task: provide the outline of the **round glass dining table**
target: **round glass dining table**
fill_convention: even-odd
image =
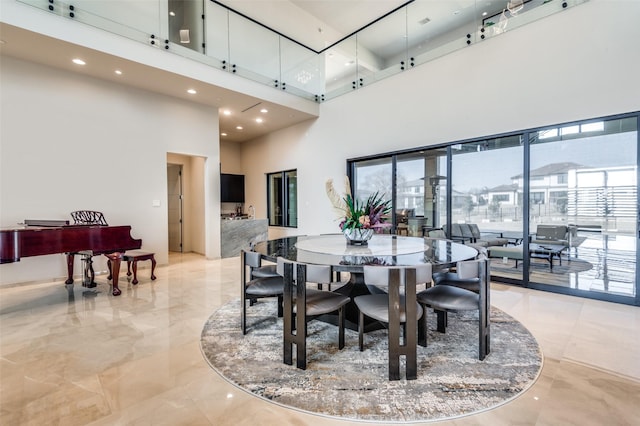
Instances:
[[[366,246],[349,245],[342,234],[331,234],[314,236],[297,236],[287,237],[256,243],[254,251],[259,252],[264,259],[274,262],[279,257],[296,262],[325,265],[330,265],[336,271],[361,273],[364,265],[399,266],[413,266],[425,263],[431,263],[434,270],[442,269],[454,265],[459,261],[474,259],[478,253],[473,247],[443,239],[430,239],[383,234],[375,234]]]
[[[401,236],[385,234],[375,234],[365,247],[348,244],[343,234],[332,234],[313,236],[294,236],[259,242],[252,249],[261,254],[262,258],[275,263],[278,257],[282,257],[290,261],[311,264],[330,265],[335,272],[350,272],[350,280],[334,291],[348,296],[353,300],[346,306],[346,326],[357,331],[358,313],[353,297],[378,291],[369,287],[364,282],[363,266],[368,265],[393,266],[413,266],[426,263],[432,263],[434,272],[452,266],[458,262],[475,258],[478,253],[474,248],[448,240]],[[380,328],[379,322],[366,321],[365,331]],[[330,314],[327,321],[335,323],[335,319]]]

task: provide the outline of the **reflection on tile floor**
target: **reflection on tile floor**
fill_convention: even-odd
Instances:
[[[121,277],[123,293],[119,298],[111,296],[105,275],[97,276],[99,286],[94,289],[65,285],[61,282],[24,285],[0,290],[0,425],[64,424],[69,425],[158,425],[252,425],[293,424],[297,425],[362,424],[325,418],[284,408],[256,398],[232,386],[210,369],[200,353],[199,340],[202,326],[213,310],[239,295],[239,259],[207,260],[198,255],[171,255],[170,265],[157,268],[157,281],[149,281],[147,268],[139,271],[139,285],[131,286]],[[533,387],[513,401],[490,411],[441,423],[449,425],[549,425],[568,424],[591,425],[627,425],[640,424],[640,308],[493,284],[490,302],[526,325],[538,340],[545,354],[545,363],[541,376]]]

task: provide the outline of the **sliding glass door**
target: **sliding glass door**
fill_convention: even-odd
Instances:
[[[370,196],[376,192],[386,200],[391,200],[393,197],[393,169],[392,160],[390,157],[360,161],[354,164],[353,171],[351,176],[354,199],[365,200]],[[388,217],[388,221],[393,220]]]
[[[355,198],[364,200],[377,191],[385,199],[392,200],[392,210],[396,213],[388,219],[395,226],[389,231],[401,235],[420,237],[424,235],[424,229],[430,227],[439,227],[446,217],[446,188],[447,152],[446,148],[442,148],[395,155],[372,159],[356,161],[352,163],[352,176]]]
[[[566,247],[552,270],[532,259],[529,280],[531,286],[553,286],[579,292],[604,293],[613,298],[636,298],[637,206],[637,150],[638,138],[636,117],[620,119],[593,121],[544,129],[530,134],[530,233],[535,236],[540,226],[558,225],[567,227]]]
[[[441,148],[400,155],[396,156],[396,201],[395,205],[398,233],[410,236],[422,237],[424,234],[423,229],[428,228],[439,227],[442,222],[439,216],[442,212],[446,216],[446,174],[447,165],[445,148]]]
[[[393,201],[393,233],[419,237],[431,228],[442,228],[450,239],[466,244],[473,244],[490,257],[492,279],[544,290],[622,303],[640,305],[639,287],[637,273],[640,205],[637,196],[639,151],[638,112],[619,116],[527,130],[499,136],[386,155],[369,159],[350,160],[349,164],[357,198],[365,198],[376,190]]]
[[[488,254],[492,255],[492,246],[502,246],[506,244],[510,250],[504,250],[492,258],[491,275],[512,281],[521,281],[524,267],[521,256],[518,256],[518,249],[522,253],[521,243],[523,239],[523,194],[524,188],[522,184],[523,168],[523,150],[522,135],[507,136],[451,146],[451,225],[476,225],[480,233],[480,238],[471,239],[465,233],[465,228],[452,227],[450,237],[466,243],[482,242],[488,250]]]

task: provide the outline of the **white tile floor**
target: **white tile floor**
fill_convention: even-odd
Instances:
[[[210,369],[200,353],[199,340],[202,326],[211,313],[222,304],[239,296],[239,258],[206,261],[201,255],[171,255],[169,265],[156,269],[157,281],[150,282],[147,269],[139,269],[139,285],[132,286],[121,276],[122,296],[112,297],[105,276],[97,276],[98,289],[86,289],[77,284],[68,292],[63,282],[32,284],[0,289],[0,425],[330,425],[363,424],[326,418],[290,410],[256,398],[232,386]],[[545,356],[544,368],[538,381],[523,395],[497,409],[437,424],[461,425],[640,425],[640,308],[493,284],[490,302],[525,324],[539,341]]]

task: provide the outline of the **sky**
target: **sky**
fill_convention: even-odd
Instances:
[[[551,163],[571,162],[590,167],[634,166],[637,158],[637,132],[626,132],[542,143],[536,143],[531,146],[531,169],[535,169]],[[485,187],[489,188],[512,183],[511,178],[523,173],[523,146],[498,149],[479,152],[471,152],[453,155],[453,187],[455,191],[466,192],[472,189]],[[357,179],[360,184],[364,183],[372,188],[380,189],[390,185],[391,165],[390,163],[368,167],[359,167]],[[421,157],[415,160],[402,162],[398,167],[399,172],[406,181],[418,180],[425,175],[423,162]],[[446,157],[441,157],[440,162],[441,171],[427,171],[428,177],[437,174],[446,175]]]

